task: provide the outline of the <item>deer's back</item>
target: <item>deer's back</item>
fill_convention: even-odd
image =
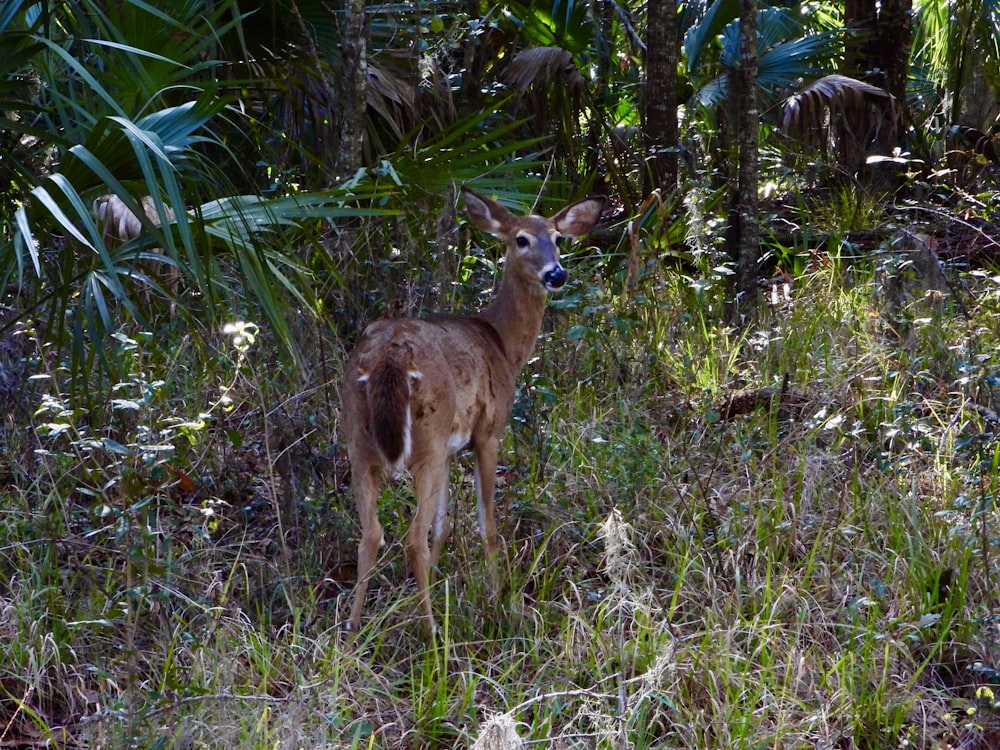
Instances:
[[[407,374],[410,389],[409,400],[413,448],[424,444],[439,445],[445,435],[451,452],[460,450],[476,440],[498,436],[502,431],[511,411],[517,373],[508,360],[502,340],[492,325],[478,317],[436,315],[423,319],[385,319],[374,322],[366,330],[347,363],[342,397],[345,421],[355,422],[361,430],[368,419],[365,389],[372,386],[364,380],[388,357]],[[364,434],[355,434],[355,440],[364,439]],[[347,424],[349,435],[353,428]]]

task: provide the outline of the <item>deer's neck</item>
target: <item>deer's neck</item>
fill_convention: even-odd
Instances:
[[[533,353],[537,339],[541,329],[547,295],[541,284],[534,284],[527,288],[505,275],[499,290],[492,303],[480,313],[480,317],[490,323],[497,332],[503,342],[507,358],[519,372]]]

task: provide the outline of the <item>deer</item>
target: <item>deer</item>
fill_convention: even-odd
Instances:
[[[408,568],[416,583],[419,609],[429,637],[437,633],[429,589],[430,568],[436,567],[451,529],[449,480],[451,460],[460,450],[472,450],[479,531],[484,544],[490,582],[494,584],[497,537],[494,500],[500,442],[514,404],[517,379],[533,352],[541,330],[548,292],[561,290],[569,275],[560,263],[559,238],[584,236],[596,226],[604,207],[604,198],[590,198],[567,205],[549,219],[539,215],[517,215],[499,203],[464,187],[462,192],[468,216],[477,228],[501,239],[507,247],[501,283],[491,303],[476,315],[436,314],[421,318],[383,318],[368,325],[346,362],[341,392],[341,419],[351,471],[352,490],[360,522],[356,585],[346,630],[359,631],[368,584],[384,539],[377,506],[383,484],[409,471],[417,502],[405,543]]]

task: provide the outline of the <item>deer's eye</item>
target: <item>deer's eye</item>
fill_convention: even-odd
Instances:
[[[564,243],[563,241],[564,239],[563,235],[558,234],[554,236],[554,244],[558,247],[562,247]]]
[[[518,235],[515,239],[515,243],[518,248],[524,249],[530,246],[530,239],[523,235]]]

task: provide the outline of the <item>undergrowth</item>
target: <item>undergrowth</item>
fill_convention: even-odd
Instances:
[[[253,326],[234,327],[216,341],[212,356],[181,349],[166,361],[152,357],[143,333],[120,333],[118,379],[100,414],[70,402],[63,392],[63,370],[40,348],[34,354],[33,414],[20,429],[8,429],[0,547],[0,744],[162,748],[673,747],[989,748],[1000,742],[995,690],[1000,689],[996,564],[1000,288],[990,276],[964,276],[965,312],[915,292],[904,306],[882,304],[877,265],[829,263],[810,268],[789,296],[742,333],[722,326],[686,276],[648,265],[627,295],[581,281],[553,311],[536,360],[526,370],[504,450],[499,503],[504,544],[498,591],[486,583],[468,460],[453,471],[455,527],[432,592],[442,632],[433,645],[423,642],[402,552],[412,494],[404,482],[386,493],[382,515],[388,542],[373,581],[361,633],[352,641],[342,632],[357,536],[345,459],[337,441],[335,384],[344,345],[303,323],[302,338],[330,357],[300,380],[272,365],[268,346]]]

